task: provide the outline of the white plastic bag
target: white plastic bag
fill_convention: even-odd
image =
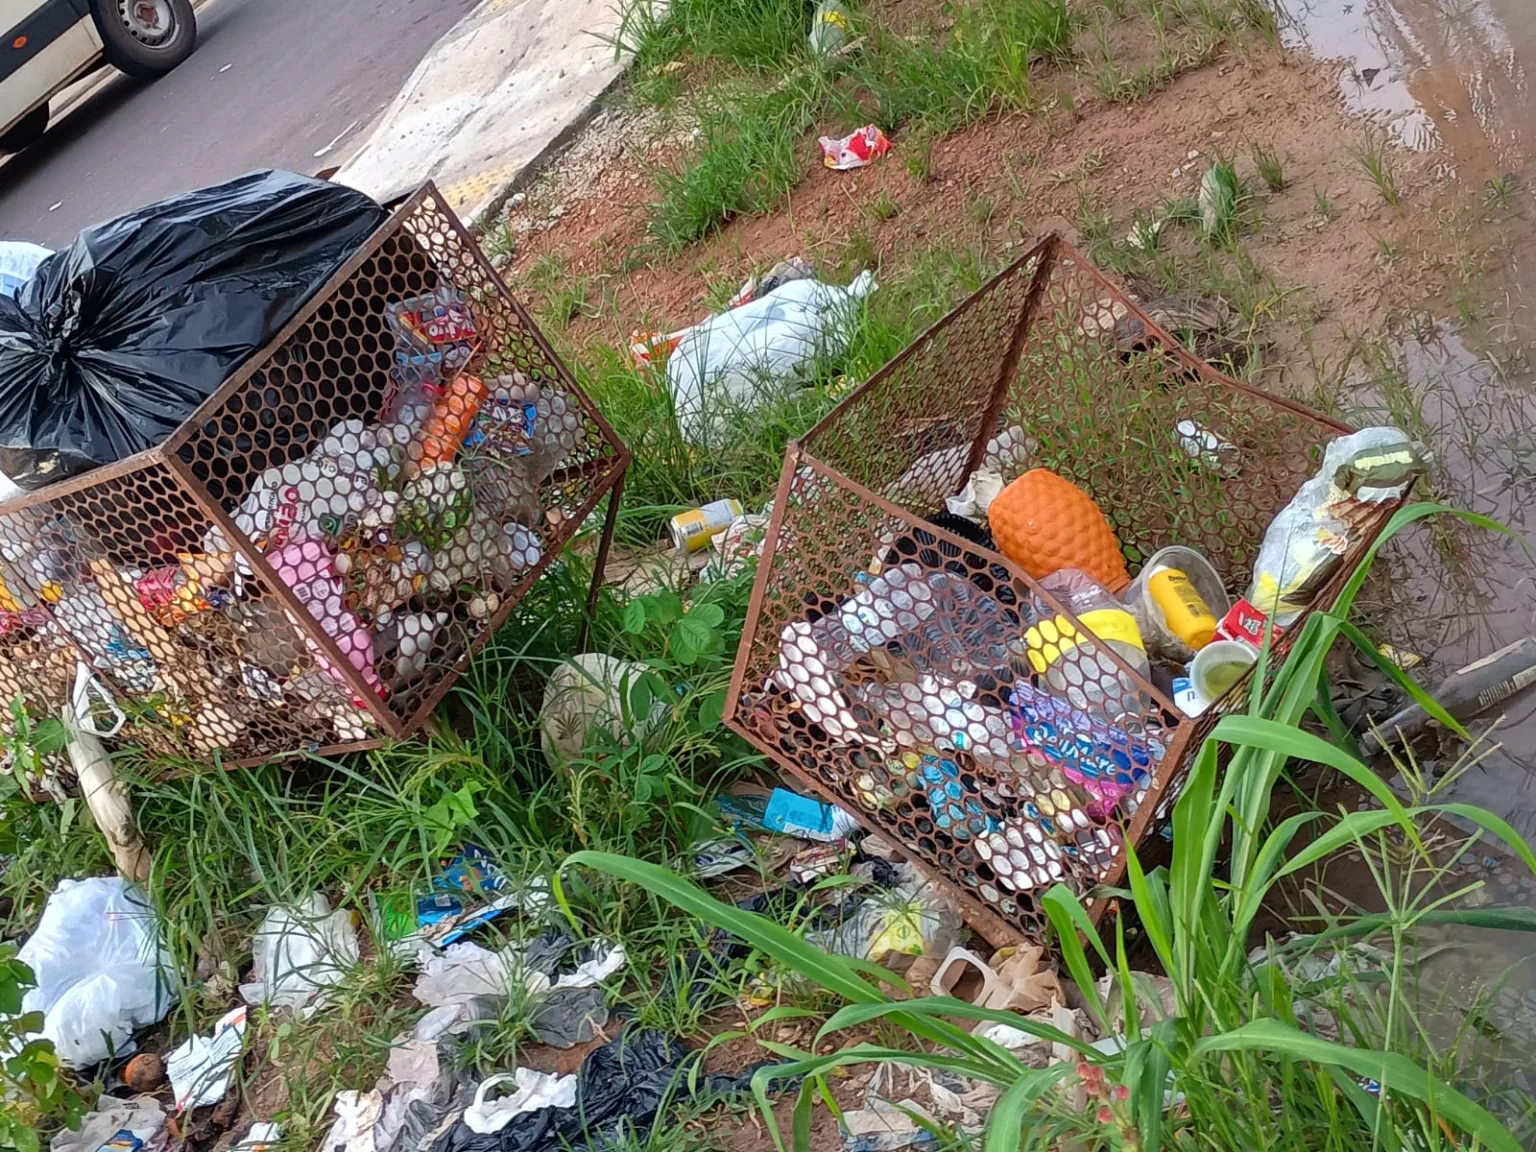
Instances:
[[[346,970],[359,962],[358,936],[349,911],[334,911],[324,895],[316,892],[300,906],[270,908],[253,942],[252,982],[239,986],[240,994],[248,1005],[286,1006],[313,1012],[323,991],[341,980]]]
[[[876,289],[872,273],[865,271],[844,289],[809,279],[793,280],[737,308],[718,314],[685,331],[666,365],[679,426],[685,438],[696,444],[715,445],[723,442],[729,423],[762,404],[785,385],[798,379],[820,359],[837,356],[847,349],[858,301]]]
[[[176,998],[170,987],[171,957],[159,940],[155,916],[138,889],[120,876],[62,881],[47,902],[37,930],[20,950],[17,958],[32,969],[38,984],[23,996],[22,1012],[43,1011],[45,1019],[41,1035],[52,1042],[62,1063],[79,1069],[93,1065],[115,1053],[127,1052],[133,1032],[163,1019]]]
[[[0,241],[0,294],[14,296],[23,284],[30,280],[42,262],[53,254],[52,250],[32,243],[16,241]]]

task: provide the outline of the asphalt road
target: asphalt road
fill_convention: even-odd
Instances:
[[[118,75],[53,127],[39,144],[0,166],[0,238],[23,239],[55,247],[67,244],[84,227],[168,195],[267,166],[312,173],[337,164],[394,96],[435,40],[475,5],[476,0],[217,0],[200,13],[197,51],[175,72],[151,84]]]

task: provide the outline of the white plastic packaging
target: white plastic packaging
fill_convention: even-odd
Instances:
[[[17,958],[31,968],[38,984],[23,996],[22,1012],[44,1012],[43,1037],[53,1042],[60,1060],[69,1067],[86,1068],[114,1054],[129,1051],[133,1032],[163,1019],[176,999],[171,987],[171,957],[159,939],[155,915],[138,889],[119,876],[62,881],[48,900],[37,930],[21,948]]]
[[[1346,553],[1358,538],[1358,522],[1364,509],[1401,497],[1426,467],[1419,450],[1404,431],[1381,425],[1340,437],[1327,444],[1319,471],[1304,483],[1266,529],[1247,599],[1282,628],[1294,622],[1332,575]]]
[[[322,992],[341,981],[346,970],[359,962],[358,936],[349,911],[334,911],[326,897],[318,891],[299,906],[270,908],[253,942],[252,982],[240,985],[239,992],[247,1004],[313,1010]]]
[[[686,330],[666,366],[679,427],[687,441],[712,446],[721,443],[730,424],[744,413],[756,408],[786,384],[797,380],[820,359],[838,356],[847,348],[859,301],[877,288],[871,272],[865,271],[846,287],[828,285],[813,279],[793,280],[737,308],[716,315]]]

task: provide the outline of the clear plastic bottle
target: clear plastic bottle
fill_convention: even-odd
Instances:
[[[1093,577],[1078,569],[1061,569],[1042,580],[1040,586],[1077,619],[1090,635],[1086,636],[1065,617],[1043,610],[1039,622],[1029,628],[1025,636],[1030,664],[1054,692],[1064,697],[1075,707],[1098,716],[1114,725],[1129,713],[1139,711],[1141,693],[1137,684],[1104,650],[1111,650],[1144,679],[1149,673],[1149,664],[1142,636],[1133,614]]]

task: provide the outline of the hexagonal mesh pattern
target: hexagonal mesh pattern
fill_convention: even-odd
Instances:
[[[737,663],[727,722],[822,796],[849,809],[955,888],[972,923],[997,941],[1045,934],[1040,895],[1058,881],[1083,894],[1121,877],[1125,849],[1150,827],[1160,799],[1216,716],[1189,721],[1109,644],[1097,642],[1067,606],[1070,589],[1032,576],[994,549],[988,532],[945,512],[944,503],[979,465],[992,466],[1008,481],[1035,466],[1071,478],[1098,503],[1113,529],[1131,574],[1159,547],[1178,543],[1205,553],[1233,588],[1245,586],[1264,528],[1316,466],[1320,446],[1347,428],[1247,387],[1194,360],[1058,236],[1048,238],[991,281],[850,396],[788,453]]]
[[[302,750],[357,748],[418,727],[485,636],[502,620],[624,473],[627,452],[429,185],[397,212],[262,353],[252,358],[161,447],[6,505],[0,513],[0,567],[9,603],[0,603],[0,692],[15,688],[35,706],[57,707],[67,695],[80,657],[111,687],[129,716],[127,734],[159,753],[250,760]]]

